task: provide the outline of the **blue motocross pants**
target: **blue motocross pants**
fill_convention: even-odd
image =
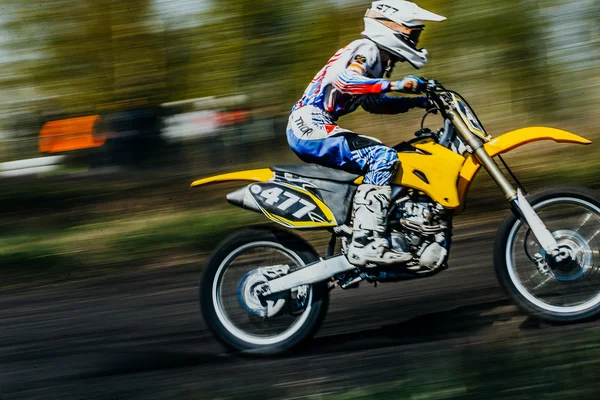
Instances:
[[[380,186],[389,186],[394,177],[399,163],[397,151],[383,144],[377,139],[357,134],[339,127],[335,123],[327,113],[320,109],[309,105],[294,111],[290,116],[286,132],[289,145],[299,158],[306,162],[315,163],[328,167],[342,169],[348,172],[359,174],[365,174],[364,183]]]

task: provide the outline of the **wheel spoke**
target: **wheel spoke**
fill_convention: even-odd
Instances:
[[[579,226],[575,229],[575,232],[579,232],[582,227],[593,217],[593,213],[587,213],[586,215],[582,217],[582,221]]]
[[[598,235],[599,233],[600,235],[600,229],[598,230],[596,230],[596,231],[590,238],[586,239],[586,241],[588,244],[594,240]]]
[[[536,285],[533,289],[533,291],[535,291],[539,289],[545,285],[545,284],[553,279],[552,277],[548,276],[540,283]]]

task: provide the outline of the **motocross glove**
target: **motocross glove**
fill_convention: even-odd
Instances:
[[[433,106],[428,97],[422,96],[423,97],[418,97],[414,98],[415,103],[415,107],[419,108],[428,109],[435,107],[436,106]]]
[[[427,87],[428,81],[424,78],[420,78],[412,75],[407,77],[400,81],[394,82],[393,90],[408,93],[423,93]]]

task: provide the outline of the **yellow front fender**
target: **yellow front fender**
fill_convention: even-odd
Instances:
[[[196,187],[207,184],[212,183],[222,182],[229,181],[243,181],[266,182],[274,178],[274,173],[269,169],[254,169],[256,170],[251,170],[218,175],[197,180],[192,183],[190,187]]]
[[[528,143],[544,140],[552,140],[556,142],[573,143],[587,145],[593,143],[589,140],[569,132],[553,128],[539,127],[530,127],[513,131],[500,136],[493,139],[484,146],[487,153],[492,157],[504,153]]]
[[[493,139],[484,145],[486,152],[492,157],[505,153],[523,145],[537,141],[548,140],[552,140],[559,143],[573,143],[577,144],[588,145],[592,143],[591,141],[582,137],[566,131],[552,128],[542,127],[529,127],[509,132]],[[458,189],[461,206],[458,212],[462,211],[469,188],[474,178],[481,166],[476,158],[471,154],[466,160],[461,169],[458,182]]]

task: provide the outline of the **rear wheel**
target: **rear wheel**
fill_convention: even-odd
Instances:
[[[250,351],[263,354],[273,354],[283,352],[298,346],[314,335],[324,320],[329,302],[327,282],[298,287],[273,299],[261,299],[257,289],[267,281],[294,271],[317,260],[318,256],[312,247],[301,238],[288,232],[274,229],[248,229],[235,234],[227,239],[215,250],[206,267],[200,286],[200,300],[203,316],[207,324],[219,340],[229,348],[238,351]]]
[[[532,197],[529,202],[558,242],[559,246],[571,255],[566,261],[558,263],[552,260],[548,262],[541,260],[542,249],[527,225],[512,215],[506,218],[499,230],[496,239],[494,256],[496,273],[501,284],[509,296],[525,311],[547,321],[560,322],[573,322],[595,318],[600,312],[600,199],[597,193],[583,188],[555,188]]]

